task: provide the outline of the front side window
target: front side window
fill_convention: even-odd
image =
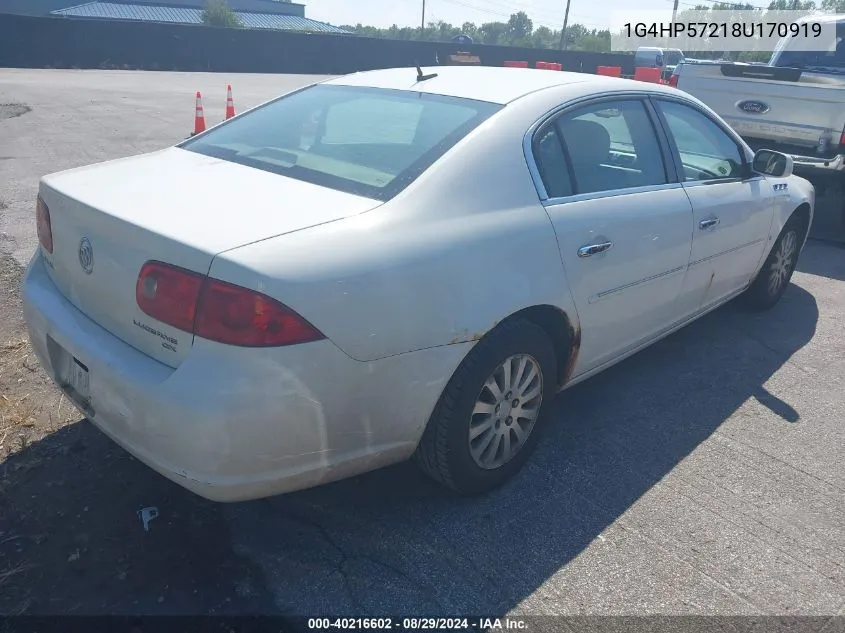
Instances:
[[[739,146],[722,128],[708,117],[694,108],[680,103],[665,101],[658,101],[658,106],[665,118],[671,135],[679,151],[685,182],[720,179],[741,178],[743,171],[743,157]]]
[[[463,137],[502,107],[492,103],[406,91],[326,85],[317,85],[278,99],[247,113],[179,146],[183,149],[343,191],[380,200],[389,200],[412,182]]]

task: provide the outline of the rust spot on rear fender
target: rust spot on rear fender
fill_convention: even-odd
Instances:
[[[487,332],[478,332],[470,334],[468,330],[464,330],[464,333],[460,336],[454,338],[448,343],[451,345],[470,342],[476,342],[482,339]]]

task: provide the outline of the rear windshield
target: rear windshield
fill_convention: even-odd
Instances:
[[[674,66],[679,64],[684,58],[683,54],[679,51],[673,50],[669,50],[665,52],[665,61],[666,65]]]
[[[791,67],[800,69],[828,71],[837,74],[845,72],[845,21],[839,20],[836,24],[836,43],[824,51],[816,51],[794,50],[798,47],[794,44],[798,37],[805,37],[802,35],[783,39],[778,44],[770,62],[772,66],[783,67]]]
[[[342,191],[380,200],[390,199],[407,186],[463,137],[502,107],[498,104],[405,91],[326,85],[316,85],[279,98],[180,145],[184,149]]]

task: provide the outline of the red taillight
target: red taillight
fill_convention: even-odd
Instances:
[[[141,310],[151,317],[184,331],[193,332],[196,309],[204,277],[196,273],[158,262],[147,262],[142,268],[136,283],[136,301]]]
[[[193,333],[197,336],[225,344],[252,347],[286,346],[324,339],[324,335],[297,314],[276,300],[252,290],[210,278],[179,268],[158,262],[149,262],[141,269],[136,286],[136,297],[139,307],[148,315],[181,330]]]
[[[679,75],[675,74],[672,74],[669,79],[668,81],[668,85],[672,87],[677,87]]]
[[[845,129],[843,129],[840,139],[840,144],[841,146],[845,146]]]
[[[37,225],[37,235],[41,246],[47,253],[52,254],[53,250],[53,243],[51,225],[50,213],[46,204],[40,196],[37,197],[36,219]]]
[[[296,313],[273,299],[253,291],[210,278],[204,286],[199,305],[195,334],[201,337],[224,343],[243,346],[284,346],[318,340],[324,338],[322,334]]]

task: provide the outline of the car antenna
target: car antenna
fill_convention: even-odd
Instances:
[[[434,73],[427,75],[424,74],[421,68],[418,63],[416,66],[417,74],[417,82],[425,81],[434,78],[438,76],[438,74]]]

